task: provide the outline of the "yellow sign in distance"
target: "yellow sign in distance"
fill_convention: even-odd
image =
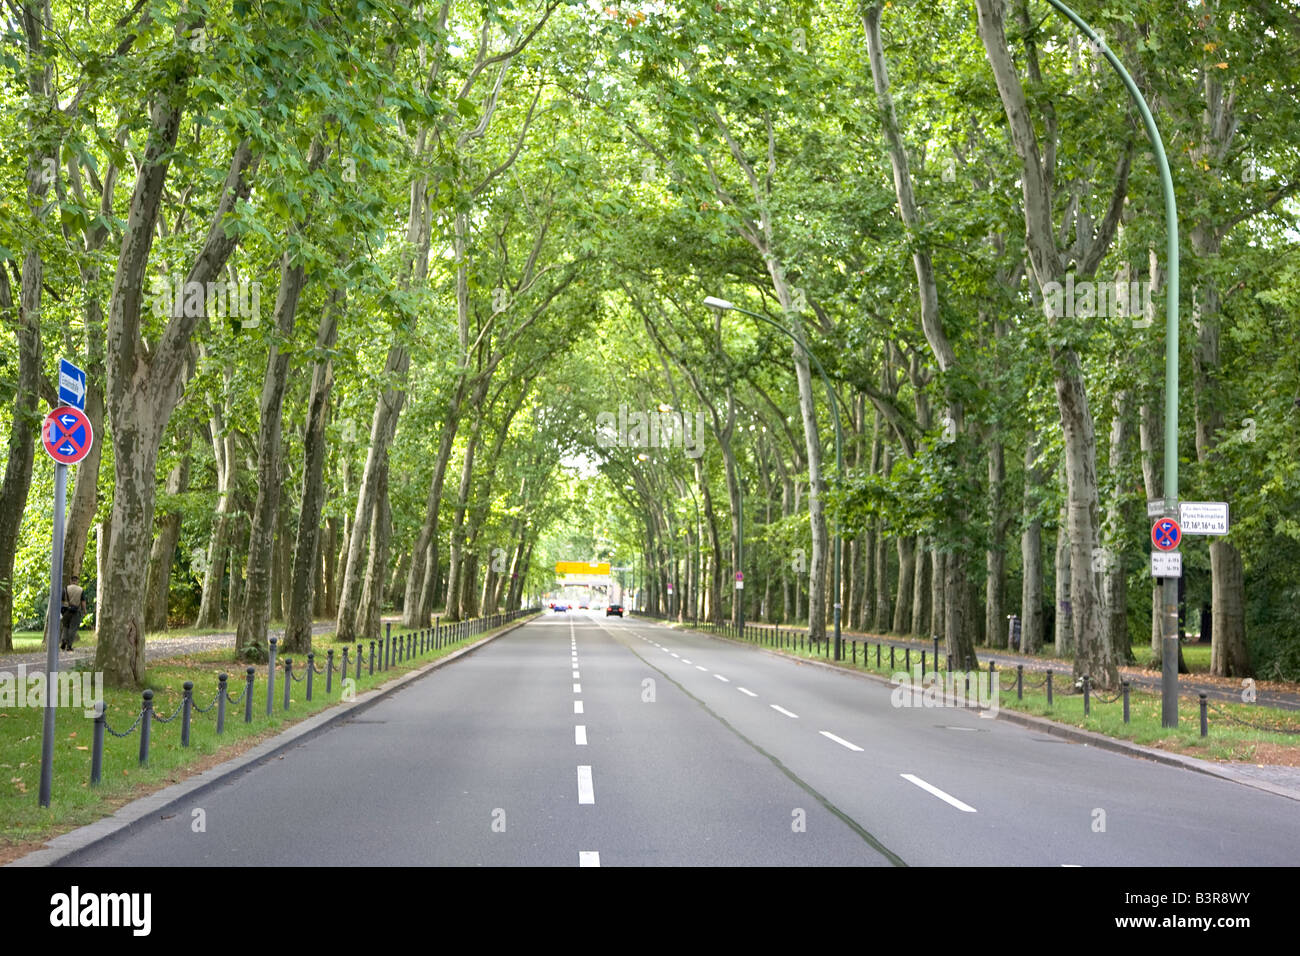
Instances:
[[[610,566],[609,562],[597,563],[591,563],[580,561],[557,561],[555,568],[557,574],[606,575],[610,575]]]

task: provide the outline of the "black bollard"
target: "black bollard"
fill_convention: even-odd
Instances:
[[[101,783],[105,720],[105,702],[98,699],[95,703],[95,713],[93,729],[91,778],[90,782],[93,787]]]
[[[1046,672],[1046,683],[1047,705],[1050,708],[1053,704],[1053,682],[1052,684],[1053,672],[1049,667]]]
[[[277,638],[271,637],[269,641],[268,684],[266,711],[266,715],[270,716],[273,710],[275,675]]]
[[[192,708],[193,681],[185,681],[183,687],[181,742],[182,747],[190,747],[190,732]]]
[[[1130,685],[1128,681],[1122,681],[1121,685],[1123,697],[1123,722],[1127,725],[1130,721]]]
[[[216,721],[216,731],[217,735],[222,735],[224,731],[225,716],[228,690],[227,691],[228,675],[224,672],[219,674],[218,679],[219,683],[218,692],[218,703]]]
[[[249,665],[246,669],[245,712],[244,723],[251,723],[252,719],[253,695],[255,676],[255,668]]]
[[[1207,695],[1204,691],[1199,694],[1200,714],[1200,734],[1203,739],[1208,736],[1208,728]]]
[[[154,694],[152,690],[146,688],[143,692],[141,727],[141,738],[139,752],[139,763],[141,767],[147,766],[149,750],[152,713],[152,702]]]

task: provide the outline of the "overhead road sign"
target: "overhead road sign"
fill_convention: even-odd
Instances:
[[[562,561],[555,561],[555,574],[562,575],[605,575],[610,574],[610,562]]]

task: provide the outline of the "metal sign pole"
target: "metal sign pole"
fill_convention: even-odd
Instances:
[[[61,637],[61,599],[62,589],[67,466],[56,462],[52,544],[51,581],[46,624],[47,658],[39,802],[42,807],[50,807],[52,784],[52,769],[55,728],[55,700],[59,659],[59,641]]]

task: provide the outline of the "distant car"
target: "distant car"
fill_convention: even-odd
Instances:
[[[553,601],[548,603],[550,604],[548,605],[550,609],[554,609],[556,605]]]
[[[557,604],[553,606],[555,612],[567,612],[569,609],[567,605]]]
[[[582,604],[580,604],[578,609],[585,610],[589,609],[588,605]]]
[[[620,605],[610,605],[606,607],[606,616],[618,615],[621,619],[623,616],[623,607]]]

